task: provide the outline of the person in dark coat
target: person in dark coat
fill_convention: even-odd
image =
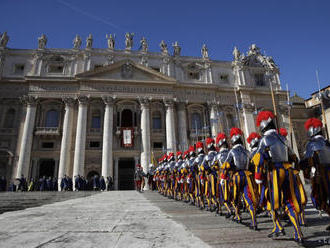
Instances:
[[[40,177],[39,183],[40,187],[39,185],[39,190],[42,191],[46,191],[47,189],[47,185],[46,178],[44,175],[41,179]]]
[[[10,182],[9,189],[9,191],[14,192],[16,191],[16,186],[14,182],[12,182],[14,181]]]
[[[52,191],[53,190],[52,179],[50,176],[47,180],[46,178],[46,190],[48,191]]]
[[[100,181],[98,176],[96,174],[93,179],[93,187],[94,191],[95,191],[99,190],[100,186]]]
[[[75,191],[80,191],[81,189],[81,183],[80,185],[81,182],[80,175],[76,175],[78,176],[75,176]]]
[[[24,176],[25,175],[21,175],[21,178],[18,179],[19,183],[17,189],[17,191],[26,191],[27,189],[27,185],[26,180]]]
[[[52,181],[52,187],[53,191],[58,191],[58,181],[56,177],[54,177]]]
[[[71,177],[67,177],[68,183],[68,190],[71,191],[73,190],[73,182]]]
[[[103,191],[106,189],[106,185],[105,180],[103,176],[101,176],[100,181],[100,190]]]
[[[109,191],[113,189],[113,180],[111,176],[108,176],[107,179],[107,191]]]
[[[2,176],[0,180],[0,191],[6,191],[7,182],[4,176]]]

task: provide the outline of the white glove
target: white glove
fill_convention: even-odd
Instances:
[[[183,183],[183,179],[182,180],[181,178],[180,183]]]
[[[225,180],[224,179],[220,179],[220,184],[223,186],[225,182]]]
[[[255,179],[255,180],[257,184],[260,184],[264,181],[256,179]]]
[[[201,184],[204,185],[204,181],[205,180],[201,179]]]
[[[189,185],[190,181],[190,178],[187,178],[187,182]]]
[[[316,170],[315,166],[314,168],[313,166],[311,169],[311,176],[314,177]]]

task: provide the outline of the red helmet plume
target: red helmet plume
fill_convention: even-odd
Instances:
[[[177,151],[176,155],[177,157],[182,156],[182,152],[181,151]]]
[[[288,134],[287,130],[284,128],[280,128],[279,130],[279,134],[284,137],[286,137]]]
[[[247,139],[247,142],[250,144],[252,140],[257,139],[255,138],[260,139],[261,137],[258,133],[254,132],[252,132]]]
[[[219,133],[216,138],[216,143],[219,144],[219,141],[226,140],[227,137],[226,137],[225,133]]]
[[[172,152],[170,152],[167,157],[168,161],[169,160],[174,157],[174,153]]]
[[[184,151],[183,156],[183,158],[186,158],[188,156],[189,152],[189,150],[185,150],[187,151]]]
[[[271,120],[275,118],[274,114],[270,111],[262,111],[260,112],[259,113],[257,117],[257,124],[256,122],[257,127],[259,127],[262,121],[266,121],[269,120],[270,117]]]
[[[191,147],[190,145],[188,151],[191,152],[195,152],[195,148],[192,144]]]
[[[203,147],[203,143],[200,141],[199,140],[196,144],[196,149],[204,148]]]
[[[231,128],[230,133],[231,138],[235,135],[242,135],[243,133],[241,129],[236,127],[232,127],[234,128]]]
[[[207,147],[211,146],[210,145],[215,143],[214,139],[210,137],[208,137],[205,141]]]
[[[313,128],[321,127],[323,126],[322,121],[318,119],[313,117],[313,118],[308,119],[305,123],[304,125],[306,130],[308,131],[310,127],[315,127]]]

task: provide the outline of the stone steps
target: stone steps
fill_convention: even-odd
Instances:
[[[69,192],[4,192],[0,193],[0,214],[4,213],[4,212],[21,210],[27,208],[35,207],[56,202],[85,197],[98,193],[93,191],[84,191],[74,192]]]

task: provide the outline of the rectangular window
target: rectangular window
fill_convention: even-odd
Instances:
[[[54,142],[42,142],[42,148],[49,149],[55,148],[54,147]]]
[[[18,75],[23,75],[24,73],[25,65],[23,64],[15,64],[14,69],[14,73]]]
[[[153,122],[153,129],[161,129],[161,118],[159,117],[153,117],[152,122],[153,120],[152,124]]]
[[[92,117],[92,128],[101,128],[101,120],[99,116],[96,116]]]
[[[94,69],[102,68],[104,66],[101,64],[96,64],[95,66],[94,64]]]
[[[257,74],[255,74],[255,78],[256,86],[265,86],[264,75],[265,74],[259,73]]]
[[[153,142],[153,148],[157,149],[161,149],[163,147],[163,143],[161,142]]]
[[[89,146],[91,148],[100,148],[100,146],[101,146],[99,141],[90,141]]]
[[[48,70],[49,73],[63,73],[64,67],[63,65],[49,65]]]
[[[190,72],[189,71],[188,76],[189,79],[198,80],[200,79],[200,73],[198,72]]]
[[[160,72],[160,68],[158,67],[151,67],[152,69],[158,72]]]
[[[219,78],[221,83],[228,83],[229,82],[229,78],[227,74],[220,74],[220,78]]]

